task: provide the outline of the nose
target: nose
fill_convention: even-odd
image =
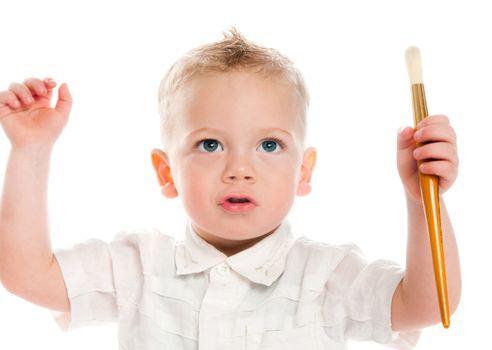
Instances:
[[[223,181],[227,183],[235,182],[240,181],[244,181],[250,183],[254,183],[256,180],[256,176],[253,168],[250,163],[245,160],[240,160],[237,156],[236,158],[228,162],[227,166],[223,174]]]

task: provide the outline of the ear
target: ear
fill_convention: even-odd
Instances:
[[[156,173],[162,193],[165,197],[170,198],[174,198],[178,196],[178,195],[172,176],[167,154],[159,149],[154,149],[151,153],[152,164]]]
[[[311,178],[314,167],[316,163],[316,149],[311,147],[304,152],[303,161],[301,167],[301,172],[300,179],[298,185],[296,194],[300,196],[305,196],[311,192]]]

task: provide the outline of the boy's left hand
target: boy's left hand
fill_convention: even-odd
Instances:
[[[449,118],[443,115],[434,115],[426,118],[418,124],[416,130],[410,127],[406,127],[399,130],[397,142],[397,163],[399,174],[407,194],[411,199],[417,203],[421,203],[420,182],[417,165],[417,160],[423,160],[419,170],[424,174],[437,175],[439,179],[439,186],[441,194],[448,190],[457,178],[459,160],[457,154],[456,135],[453,128],[450,125]],[[417,142],[422,145],[417,148]]]

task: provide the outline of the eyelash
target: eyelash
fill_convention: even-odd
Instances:
[[[287,145],[286,144],[283,140],[276,137],[268,137],[263,140],[260,142],[269,141],[274,141],[278,143],[283,150],[285,150],[287,149]],[[202,139],[195,144],[195,148],[199,148],[198,147],[203,141],[210,140],[215,140],[219,142],[220,143],[218,140],[211,138],[205,138],[203,139]],[[210,153],[209,151],[208,153]]]

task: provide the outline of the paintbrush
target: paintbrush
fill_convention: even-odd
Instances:
[[[419,170],[419,174],[421,189],[421,193],[427,224],[431,247],[434,269],[436,285],[442,323],[445,328],[448,328],[450,324],[450,317],[447,288],[445,264],[441,225],[439,194],[439,178],[435,175],[422,174]],[[415,129],[419,122],[428,116],[425,94],[422,76],[421,58],[419,49],[415,47],[409,47],[406,51],[406,60],[411,86]],[[418,170],[422,162],[420,159],[418,163]],[[423,144],[417,143],[417,148]]]

